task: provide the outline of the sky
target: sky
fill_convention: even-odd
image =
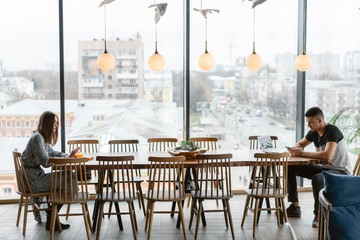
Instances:
[[[58,28],[58,0],[18,0],[16,1],[1,1],[0,6],[0,58],[5,68],[11,71],[37,68],[58,70],[59,55]],[[252,53],[253,23],[253,12],[250,2],[239,0],[191,0],[191,8],[204,8],[219,9],[221,13],[213,13],[208,15],[207,33],[208,50],[215,58],[217,64],[233,65],[237,56],[247,56]],[[347,0],[346,3],[336,0],[308,1],[308,52],[319,53],[329,51],[343,55],[347,51],[360,50],[360,0]],[[264,63],[274,64],[276,53],[288,52],[297,54],[297,0],[268,0],[256,8],[255,22],[256,52],[262,56]],[[98,8],[100,0],[64,0],[64,32],[65,64],[66,70],[76,70],[78,59],[78,40],[104,39],[104,8]],[[143,0],[132,1],[117,0],[107,5],[107,39],[127,39],[139,32],[144,43],[144,57],[145,63],[154,50],[155,32],[154,9],[147,7],[155,1]],[[165,70],[182,69],[183,27],[183,2],[179,0],[167,0],[168,5],[166,13],[161,18],[157,26],[158,47],[159,53],[165,57],[166,63]],[[199,12],[191,11],[191,50],[190,48],[192,70],[198,70],[197,59],[204,52],[205,30],[205,19]]]

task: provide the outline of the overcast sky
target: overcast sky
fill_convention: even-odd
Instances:
[[[19,0],[15,1],[1,1],[0,6],[0,59],[7,70],[19,70],[35,68],[48,68],[57,70],[59,61],[58,26],[58,0]],[[360,0],[350,0],[343,1],[335,0],[317,0],[308,2],[308,52],[318,53],[330,51],[342,55],[347,51],[360,50]],[[253,12],[251,8],[251,3],[240,0],[202,0],[202,7],[219,9],[220,13],[208,14],[208,50],[215,58],[217,63],[233,65],[236,57],[249,55],[252,51],[253,23]],[[256,52],[263,57],[264,63],[274,63],[276,53],[289,52],[296,54],[297,49],[297,0],[269,0],[256,8]],[[79,40],[104,39],[104,8],[98,8],[100,0],[64,0],[64,28],[65,60],[66,68],[76,70],[78,59],[77,45]],[[118,38],[127,39],[139,32],[144,43],[144,55],[145,63],[153,52],[155,35],[154,10],[147,7],[155,1],[143,1],[117,0],[107,5],[107,39],[113,39]],[[182,65],[183,2],[179,0],[168,0],[168,9],[158,24],[158,51],[166,58],[166,69],[181,69]],[[203,17],[199,12],[191,11],[191,66],[198,71],[197,60],[204,50],[205,32],[205,22]],[[191,0],[191,8],[200,8],[201,1]]]

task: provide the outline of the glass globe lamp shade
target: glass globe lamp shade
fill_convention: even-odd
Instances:
[[[115,64],[115,58],[110,54],[106,52],[104,53],[98,57],[97,62],[97,63],[99,67],[102,71],[109,71],[114,68]]]
[[[200,56],[198,60],[198,64],[201,69],[205,71],[209,71],[210,70],[214,67],[215,63],[215,59],[214,58],[210,53],[206,52]]]
[[[296,58],[295,63],[296,68],[300,71],[306,71],[311,67],[312,63],[312,62],[311,58],[307,55],[305,55],[304,53],[300,55]]]
[[[158,53],[155,53],[151,55],[148,60],[148,64],[149,68],[153,71],[159,71],[163,69],[165,65],[165,60],[163,56]]]
[[[246,60],[246,64],[247,68],[253,71],[255,71],[259,70],[262,66],[262,60],[261,56],[260,56],[254,52],[255,53],[250,54]]]

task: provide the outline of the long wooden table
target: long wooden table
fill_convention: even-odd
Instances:
[[[134,156],[133,167],[135,169],[145,169],[150,168],[150,163],[147,159],[151,156],[156,157],[167,157],[172,156],[167,152],[159,152],[142,151],[138,152],[130,152],[110,153],[106,153],[84,154],[84,156],[93,157],[93,159],[88,161],[86,165],[88,170],[99,170],[99,166],[96,160],[96,156],[127,156],[131,155]],[[254,156],[255,153],[262,153],[261,150],[217,150],[213,151],[208,151],[204,154],[225,154],[232,153],[231,165],[232,167],[253,166],[256,164],[256,160]],[[290,157],[287,165],[298,165],[321,164],[329,164],[328,160],[312,158],[304,157]],[[184,167],[188,169],[196,168],[197,164],[197,160],[185,160]],[[93,217],[94,222],[93,224],[93,228],[95,231],[96,224],[97,214],[98,216],[97,210],[96,203],[95,205]],[[202,220],[204,227],[206,224],[205,217],[202,213]],[[118,214],[118,219],[120,228],[122,228],[121,220]],[[117,203],[115,205],[117,213],[119,211]],[[178,219],[177,227],[181,226],[180,225],[180,219]]]
[[[134,156],[133,167],[135,169],[145,169],[150,168],[150,164],[148,160],[149,156],[160,157],[167,157],[172,156],[166,152],[159,152],[141,151],[139,152],[133,152],[111,153],[104,153],[88,154],[84,154],[85,156],[94,157],[92,160],[88,161],[87,165],[87,169],[95,170],[98,169],[98,163],[96,160],[96,156],[127,156],[131,155]],[[256,160],[254,157],[254,153],[261,153],[261,150],[216,150],[214,151],[208,151],[204,154],[220,154],[231,153],[233,156],[231,160],[231,166],[235,167],[248,166],[253,166],[256,164]],[[304,157],[290,157],[287,165],[298,165],[321,164],[329,164],[328,160],[312,158]],[[198,161],[194,160],[186,160],[183,167],[187,168],[196,167]]]

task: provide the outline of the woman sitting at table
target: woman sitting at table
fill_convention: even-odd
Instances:
[[[75,157],[75,154],[81,149],[79,148],[72,151],[68,156],[64,153],[53,150],[52,146],[56,145],[58,138],[58,134],[59,120],[56,114],[46,110],[40,117],[37,129],[32,135],[22,155],[22,160],[29,182],[31,188],[34,193],[50,192],[51,178],[51,173],[45,173],[42,167],[47,168],[51,166],[48,161],[50,157],[57,157],[61,158],[70,157]],[[51,218],[51,210],[47,212],[47,216],[46,229],[49,230]],[[39,212],[34,212],[35,220],[41,223],[41,218]],[[63,230],[71,226],[68,224],[61,224]],[[66,179],[68,184],[67,188],[70,189],[70,180]],[[73,189],[76,190],[75,179],[73,181]],[[65,182],[65,178],[59,178],[64,180],[61,183],[63,187]],[[33,202],[42,202],[38,199],[34,199]],[[58,211],[59,211],[62,205],[58,205]],[[57,225],[55,225],[55,229],[57,229]],[[58,182],[58,187],[61,185]]]

